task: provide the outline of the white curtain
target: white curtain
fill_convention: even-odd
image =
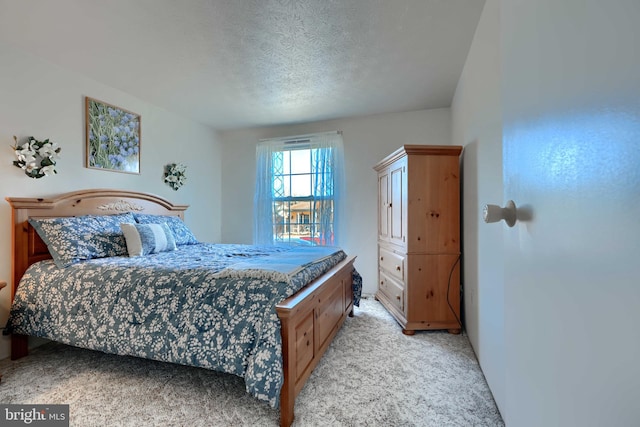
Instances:
[[[273,197],[274,193],[273,188],[273,179],[272,175],[273,167],[273,153],[282,149],[284,142],[276,141],[265,141],[259,143],[256,150],[256,185],[254,197],[254,244],[273,244]]]
[[[254,244],[274,244],[274,214],[273,210],[275,193],[273,176],[274,164],[278,152],[291,149],[294,143],[303,144],[312,150],[312,211],[319,214],[317,228],[320,244],[339,245],[342,232],[342,223],[344,200],[344,149],[342,136],[341,132],[329,132],[317,134],[305,135],[259,141],[256,151],[256,185],[254,199]],[[331,214],[333,208],[333,219]]]

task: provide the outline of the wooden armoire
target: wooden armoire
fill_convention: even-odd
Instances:
[[[459,333],[462,327],[460,317],[460,176],[459,158],[463,147],[452,146],[404,145],[378,163],[374,168],[378,174],[379,205],[378,215],[378,288],[376,299],[380,301],[401,325],[405,334],[412,335],[418,330],[446,329],[452,333]]]

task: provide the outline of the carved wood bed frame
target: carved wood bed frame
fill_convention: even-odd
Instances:
[[[284,380],[280,396],[280,426],[290,426],[294,418],[295,399],[310,375],[348,315],[353,316],[352,272],[355,256],[348,256],[345,260],[289,298],[276,305],[276,310],[281,321]],[[47,247],[27,221],[32,217],[56,217],[95,214],[100,215],[120,213],[130,211],[151,214],[179,216],[182,220],[188,205],[175,205],[155,195],[125,190],[91,189],[67,193],[51,198],[6,198],[12,208],[12,277],[11,296],[13,300],[21,278],[28,267],[35,262],[51,258]],[[11,335],[11,358],[16,359],[28,355],[28,335]]]

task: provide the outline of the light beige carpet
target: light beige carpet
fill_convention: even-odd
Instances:
[[[349,318],[296,400],[294,426],[500,426],[504,425],[466,336],[437,332],[420,332],[411,337],[403,335],[400,328],[379,303],[371,299],[363,299],[361,307],[355,309],[355,318]],[[277,426],[279,412],[247,395],[241,378],[202,369],[107,354],[51,343],[33,350],[28,357],[15,361],[0,361],[0,370],[4,375],[0,384],[0,403],[17,403],[70,404],[71,426]]]

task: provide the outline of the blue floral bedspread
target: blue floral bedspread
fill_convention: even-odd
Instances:
[[[265,279],[259,271],[245,267],[240,275],[232,266],[259,257],[270,259],[279,255],[291,256],[302,247],[199,244],[181,246],[175,251],[140,257],[114,257],[89,260],[60,269],[50,260],[33,264],[23,276],[12,307],[8,325],[9,332],[42,337],[72,345],[120,355],[128,355],[228,372],[245,378],[247,392],[275,407],[278,403],[283,376],[280,324],[274,306],[345,258],[345,253],[335,247],[332,253],[289,274],[286,280],[276,282]],[[359,302],[361,286],[359,275],[354,272],[355,296]]]

